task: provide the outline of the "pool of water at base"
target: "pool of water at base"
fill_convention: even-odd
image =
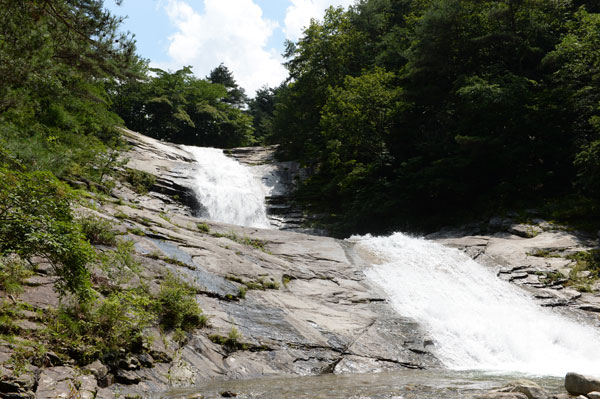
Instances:
[[[475,371],[419,370],[407,370],[407,371],[366,374],[340,375],[328,375],[301,377],[272,377],[244,380],[231,380],[201,384],[193,389],[175,390],[158,395],[157,398],[168,399],[200,398],[209,399],[221,398],[223,392],[229,391],[235,393],[238,399],[387,399],[437,399],[468,398],[501,386],[516,379],[527,379],[537,383],[552,394],[563,392],[564,378],[535,376],[520,374],[505,374]]]

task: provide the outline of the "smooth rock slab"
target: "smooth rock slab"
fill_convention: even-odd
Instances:
[[[591,392],[600,391],[600,379],[594,377],[581,375],[576,373],[567,373],[565,380],[565,387],[568,392],[573,395],[586,395]]]

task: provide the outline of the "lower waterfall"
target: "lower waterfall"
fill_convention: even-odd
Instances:
[[[600,333],[596,328],[577,322],[538,305],[521,289],[498,278],[490,269],[479,264],[460,251],[429,241],[397,233],[387,237],[352,237],[359,251],[364,251],[373,264],[366,270],[367,276],[382,287],[390,299],[392,305],[400,314],[418,320],[435,340],[435,353],[449,368],[459,370],[482,370],[563,376],[568,370],[597,375],[600,364]]]

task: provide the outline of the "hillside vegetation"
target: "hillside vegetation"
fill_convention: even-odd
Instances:
[[[266,119],[271,142],[279,143],[282,157],[298,159],[315,172],[302,186],[298,197],[316,212],[328,214],[327,222],[341,235],[358,232],[381,232],[393,229],[431,229],[441,225],[504,210],[534,207],[547,216],[597,228],[600,175],[600,6],[594,1],[493,0],[361,0],[348,10],[330,8],[322,21],[313,21],[297,43],[288,43],[286,54],[290,80],[276,91],[274,113]]]

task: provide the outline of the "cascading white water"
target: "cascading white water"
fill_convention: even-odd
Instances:
[[[253,175],[250,170],[235,160],[228,157],[220,149],[199,147],[185,146],[185,150],[193,154],[200,167],[195,177],[195,189],[199,202],[207,209],[209,220],[243,226],[263,228],[269,228],[270,224],[267,218],[265,204],[265,188],[259,178]]]
[[[570,371],[592,374],[600,373],[600,333],[596,328],[578,323],[539,306],[522,290],[496,277],[492,271],[474,261],[460,251],[428,241],[397,233],[387,237],[351,237],[359,251],[366,251],[376,261],[366,272],[368,277],[384,288],[397,312],[420,322],[430,333],[436,342],[436,354],[449,368],[460,370],[473,369],[561,376]]]

